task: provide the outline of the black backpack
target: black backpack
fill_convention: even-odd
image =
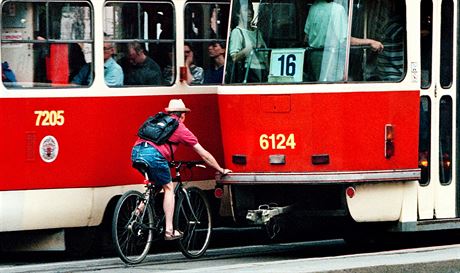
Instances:
[[[143,139],[151,141],[159,145],[167,143],[169,138],[174,132],[177,128],[179,124],[178,120],[173,118],[166,113],[160,112],[154,116],[150,116],[141,126],[138,131],[138,136]]]

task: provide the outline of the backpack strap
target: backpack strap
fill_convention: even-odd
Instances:
[[[172,142],[168,140],[167,143],[170,149],[171,154],[171,158],[173,162],[174,160],[174,153],[172,147],[173,142]]]

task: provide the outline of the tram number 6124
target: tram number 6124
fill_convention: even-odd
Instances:
[[[64,110],[50,110],[52,111],[44,110],[38,110],[33,112],[35,113],[33,114],[37,115],[36,120],[36,126],[60,126],[64,124]]]
[[[268,135],[266,134],[262,134],[259,139],[259,142],[261,149],[266,150],[270,148],[275,150],[276,149],[280,150],[289,148],[294,149],[295,149],[296,144],[295,142],[295,138],[293,133],[292,133],[287,136],[284,134],[272,134]]]

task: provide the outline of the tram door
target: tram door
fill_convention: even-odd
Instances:
[[[457,19],[454,13],[457,4],[452,0],[422,0],[420,9],[421,31],[421,71],[420,127],[419,144],[419,163],[422,170],[422,175],[418,192],[418,215],[420,220],[433,219],[452,218],[456,216],[456,188],[457,180],[454,173],[456,162],[453,152],[456,148],[455,138],[456,132],[456,122],[454,114],[456,110],[456,83],[455,79],[456,69],[453,61],[456,54],[456,43],[457,35],[454,31]]]

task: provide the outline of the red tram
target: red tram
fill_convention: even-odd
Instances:
[[[98,226],[110,230],[111,216],[117,200],[127,189],[140,187],[141,177],[131,166],[130,158],[131,148],[136,138],[137,129],[146,117],[164,109],[171,98],[181,98],[193,112],[187,117],[187,123],[207,149],[223,162],[219,115],[217,105],[216,84],[188,85],[178,71],[184,66],[184,40],[195,46],[195,64],[205,68],[212,64],[208,57],[208,44],[212,41],[225,42],[228,21],[229,3],[217,1],[79,1],[38,1],[2,0],[2,23],[1,52],[3,82],[0,92],[0,140],[3,145],[0,169],[0,249],[5,251],[14,250],[69,250],[82,245],[83,239],[94,240],[90,235]],[[111,85],[104,76],[105,50],[113,50],[112,57],[125,69],[123,61],[128,60],[127,45],[134,42],[142,45],[147,55],[157,63],[163,72],[169,68],[170,75],[161,82],[145,82]],[[194,172],[193,178],[212,195],[215,185],[214,172],[208,170]],[[184,148],[175,156],[185,160],[196,155]],[[86,66],[87,83],[76,81],[76,76]]]
[[[339,224],[326,226],[339,231],[370,222],[385,230],[410,231],[458,228],[460,187],[457,182],[457,76],[458,1],[452,0],[380,0],[374,1],[352,0],[316,1],[308,0],[252,1],[236,0],[230,3],[218,1],[56,0],[3,0],[2,4],[1,29],[2,86],[0,90],[0,140],[4,147],[0,167],[0,250],[68,250],[81,245],[82,238],[93,239],[89,233],[82,237],[80,231],[94,231],[107,226],[117,198],[128,189],[139,187],[139,174],[130,167],[130,151],[139,125],[147,116],[163,109],[171,98],[181,98],[192,111],[186,122],[209,151],[235,173],[218,179],[217,186],[231,202],[214,203],[217,214],[232,216],[237,223],[274,226],[283,218],[312,226],[330,221]],[[105,47],[114,50],[113,58],[124,67],[129,59],[127,48],[132,43],[140,44],[166,75],[161,83],[110,85],[103,76]],[[227,42],[227,59],[224,84],[187,85],[184,76],[184,41],[192,44],[195,50],[195,63],[204,68],[211,65],[207,53],[209,42]],[[307,21],[316,11],[316,2],[333,6],[341,21],[331,16],[329,24],[316,31],[326,38],[323,44],[308,39],[314,36]],[[208,170],[193,175],[210,193],[216,185],[213,171]],[[384,45],[383,51],[375,52],[368,46],[370,38]],[[73,80],[83,68],[87,70],[85,83]],[[195,155],[182,148],[176,157],[186,159]]]
[[[232,5],[227,54],[226,84],[218,87],[218,95],[225,163],[234,173],[217,181],[232,198],[232,213],[237,222],[267,225],[272,232],[279,220],[296,221],[291,227],[304,223],[322,230],[344,231],[371,223],[379,229],[397,231],[413,231],[458,228],[460,188],[456,179],[458,155],[456,145],[457,133],[457,46],[458,2],[450,0],[392,1],[313,1],[305,0],[271,1],[250,1],[234,0]],[[372,48],[372,41],[382,42],[383,52]],[[242,71],[234,67],[245,67]]]

